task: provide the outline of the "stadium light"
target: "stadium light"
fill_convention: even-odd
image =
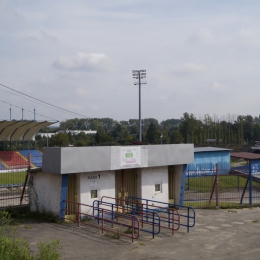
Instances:
[[[142,135],[141,118],[141,84],[147,84],[146,79],[146,70],[132,70],[132,76],[134,79],[134,85],[139,85],[139,141],[142,142]]]

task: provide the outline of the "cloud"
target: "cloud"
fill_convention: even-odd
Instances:
[[[53,66],[59,69],[66,70],[84,70],[88,71],[103,70],[112,70],[117,69],[118,65],[118,62],[114,61],[108,56],[103,53],[89,53],[87,54],[83,52],[78,52],[76,55],[72,56],[61,56],[53,62]]]
[[[215,42],[215,38],[214,36],[209,29],[210,28],[205,27],[201,27],[201,28],[189,37],[188,42],[198,42],[208,44],[214,43]]]
[[[88,94],[88,92],[81,88],[77,88],[76,90],[76,94],[81,97],[86,97]]]
[[[76,104],[71,104],[70,102],[67,106],[68,109],[72,111],[80,111],[84,109],[80,106]]]
[[[180,66],[173,69],[173,72],[175,76],[187,76],[196,73],[204,72],[208,70],[205,66],[199,64],[193,63],[187,63],[183,66]]]
[[[99,107],[98,106],[94,104],[90,104],[89,107],[90,105],[91,110],[95,110],[95,111],[99,110]]]
[[[167,100],[169,98],[166,96],[162,96],[159,98],[163,101]]]
[[[218,93],[222,93],[227,91],[228,90],[228,86],[217,81],[214,81],[209,87],[209,91],[211,92]]]

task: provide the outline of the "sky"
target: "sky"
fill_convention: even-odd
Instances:
[[[0,0],[0,83],[12,89],[0,86],[0,120],[9,120],[11,106],[11,119],[22,119],[22,106],[24,110],[23,118],[30,120],[34,118],[32,111],[36,110],[36,120],[55,120],[62,121],[72,118],[96,117],[101,118],[108,117],[118,121],[139,118],[139,90],[132,77],[132,71],[145,69],[147,73],[147,84],[141,85],[142,118],[155,118],[159,121],[174,118],[181,118],[184,112],[192,113],[198,118],[203,118],[205,114],[220,117],[230,114],[259,116],[260,96],[260,1],[249,0],[245,1],[239,0],[195,0],[109,0],[68,0],[58,1]],[[19,94],[10,89],[15,90],[61,108],[75,113],[68,113]]]

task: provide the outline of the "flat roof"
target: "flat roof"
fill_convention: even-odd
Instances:
[[[47,121],[9,121],[3,120],[5,121],[0,121],[0,141],[33,141],[35,140],[35,136],[39,131],[42,128],[48,126],[57,122],[57,121],[53,122]]]
[[[195,154],[197,152],[212,152],[227,151],[231,151],[232,149],[223,148],[213,147],[198,147],[194,148],[194,150]]]
[[[251,160],[256,159],[260,159],[260,154],[251,153],[247,152],[233,152],[235,153],[231,153],[230,156],[234,158],[246,159]]]
[[[61,174],[104,171],[118,170],[122,169],[135,168],[158,167],[162,166],[190,164],[194,162],[194,148],[193,144],[165,144],[163,145],[117,146],[101,146],[79,147],[49,147],[44,149],[42,168],[43,172]]]

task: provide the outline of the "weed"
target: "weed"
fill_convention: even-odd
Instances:
[[[124,234],[132,234],[132,228],[128,227],[124,232]],[[134,233],[137,234],[138,233],[136,229],[134,229]]]
[[[50,260],[60,260],[60,252],[59,252],[61,248],[59,240],[55,241],[51,241],[50,243],[42,242],[38,243],[38,252],[36,255],[30,250],[29,245],[23,238],[16,238],[16,230],[15,228],[11,230],[9,225],[11,220],[11,214],[6,211],[0,211],[0,225],[1,223],[0,230],[0,259],[5,260],[39,260],[43,259]]]
[[[228,210],[228,212],[233,213],[237,213],[237,211],[233,210]]]
[[[260,219],[256,219],[256,220],[251,221],[254,223],[259,223],[260,221]]]
[[[137,243],[141,246],[145,246],[145,244],[141,242]]]

